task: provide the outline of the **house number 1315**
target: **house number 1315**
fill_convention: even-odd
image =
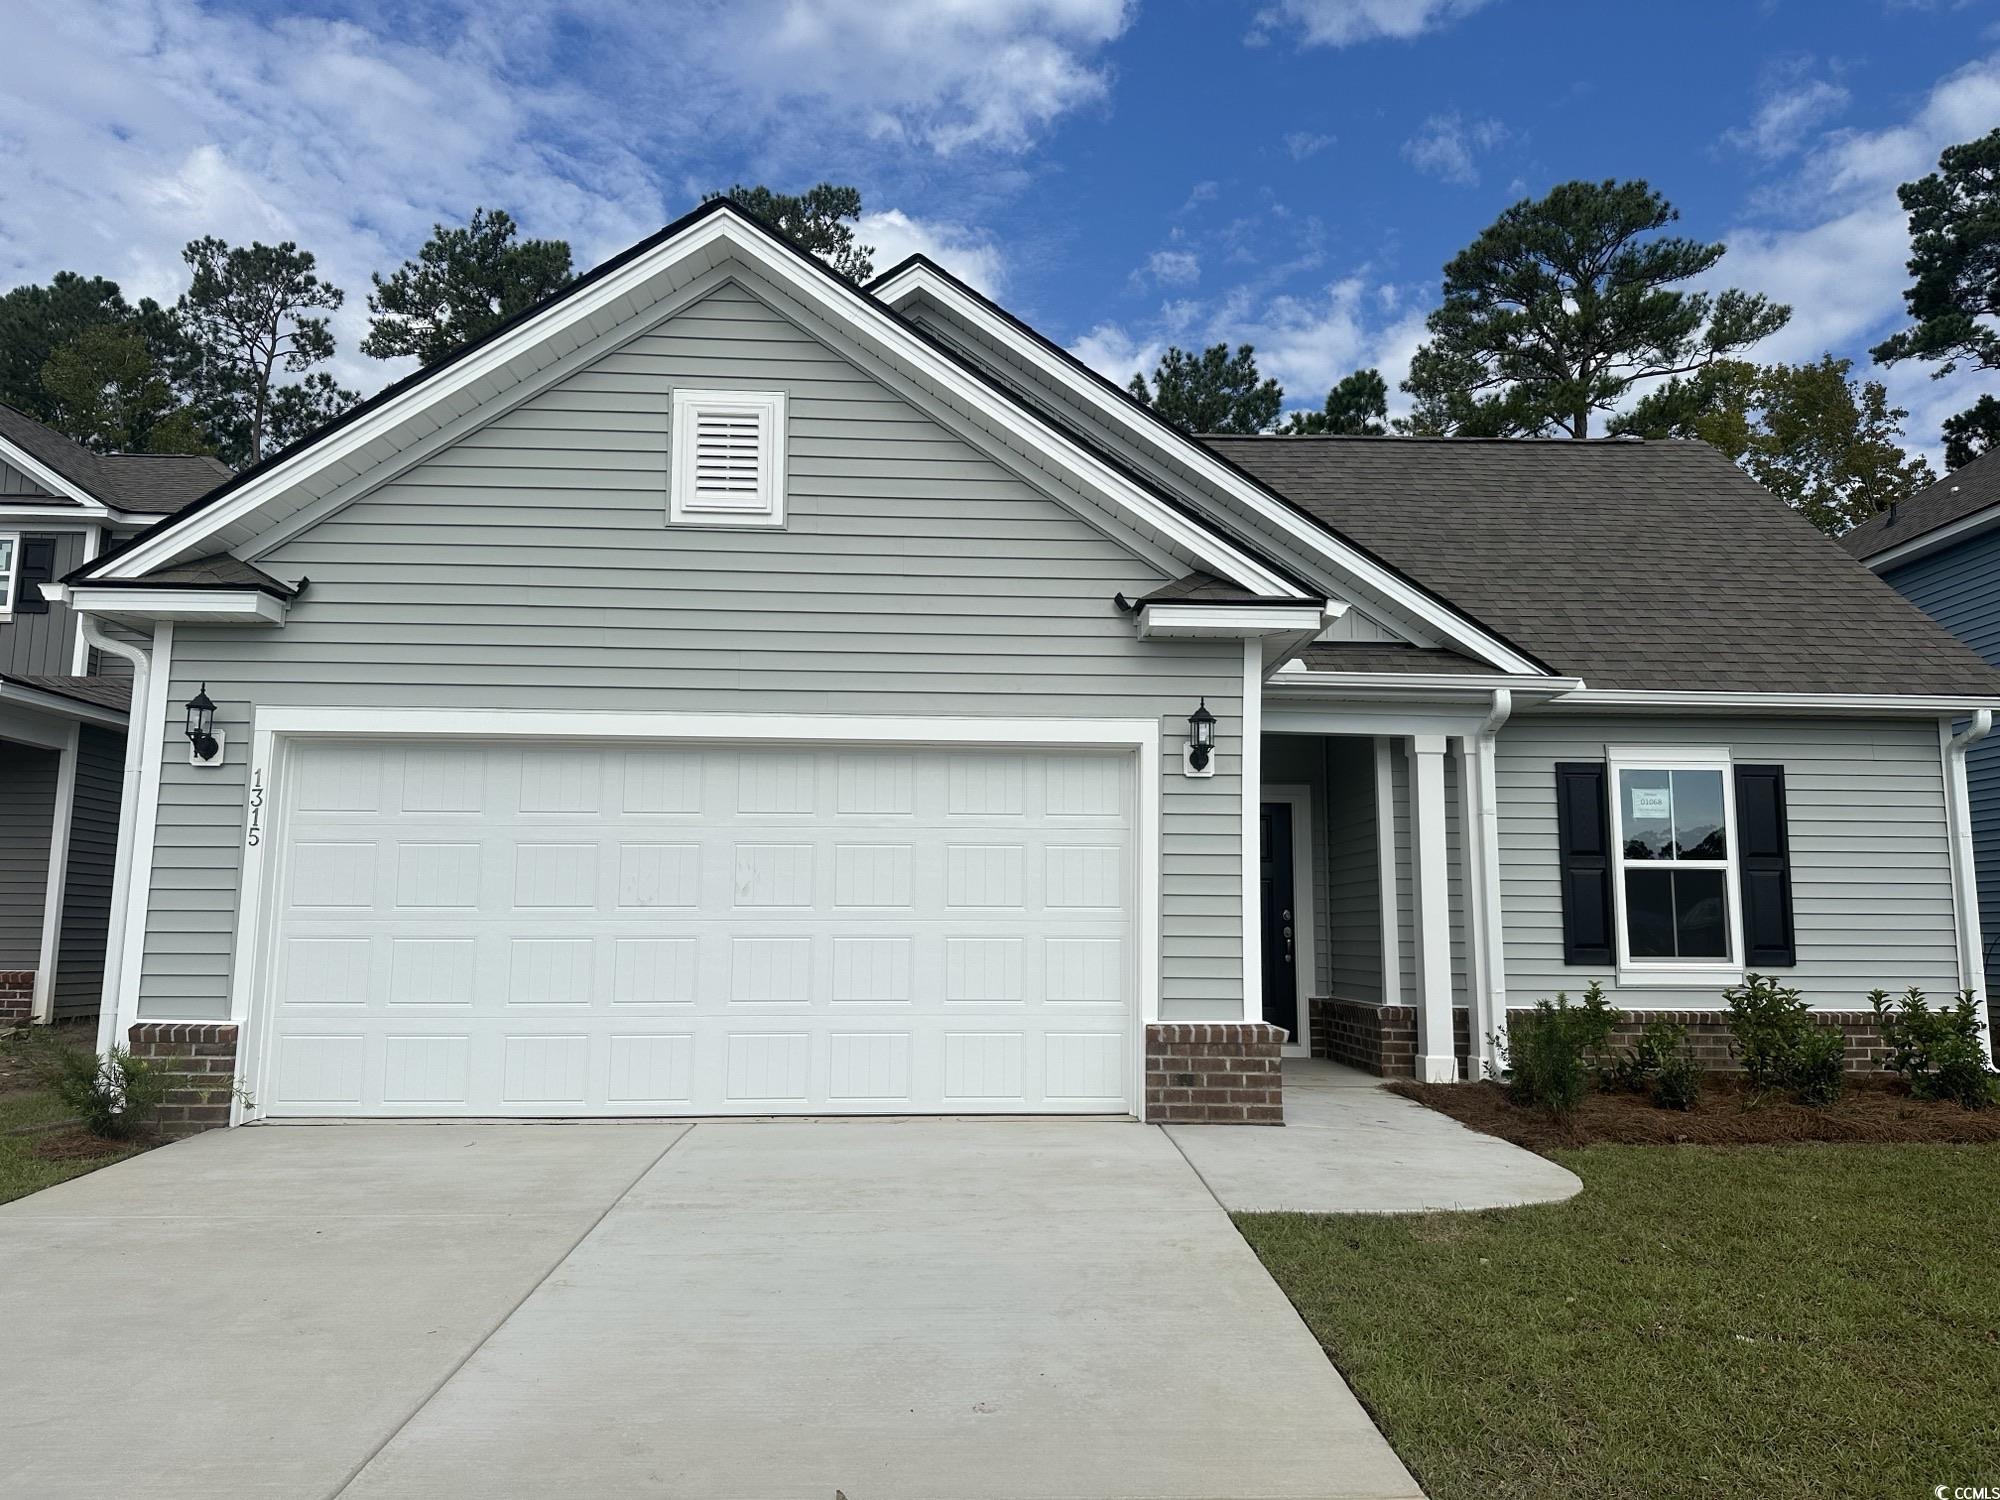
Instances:
[[[254,769],[249,798],[249,817],[246,841],[249,847],[259,846],[261,840],[261,811],[264,801],[264,792],[261,767]]]

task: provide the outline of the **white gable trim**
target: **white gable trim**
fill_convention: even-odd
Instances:
[[[1213,484],[1311,554],[1436,631],[1440,639],[1508,673],[1548,675],[1542,667],[1351,546],[1281,504],[1194,441],[1142,419],[1130,406],[919,261],[870,287],[875,296],[894,307],[921,293],[1058,385],[1100,419],[1152,447],[1171,445],[1175,454]]]
[[[1886,569],[1913,561],[1934,551],[1978,534],[2000,523],[2000,505],[1991,505],[1859,560],[1867,567],[1879,574]]]
[[[839,284],[728,207],[709,210],[603,276],[242,484],[239,488],[105,561],[91,576],[128,581],[197,549],[311,475],[342,465],[374,471],[381,465],[362,456],[369,443],[392,436],[404,423],[436,425],[470,387],[528,354],[552,334],[605,314],[673,263],[698,258],[705,268],[733,256],[756,266],[761,273],[944,393],[947,399],[1022,447],[1046,454],[1085,495],[1198,561],[1200,566],[1256,594],[1305,598],[1297,585],[1207,526],[1173,508],[1140,484],[967,372],[890,312]]]
[[[0,459],[39,482],[52,492],[78,501],[92,517],[102,517],[110,514],[110,507],[26,452],[4,436],[0,436]]]

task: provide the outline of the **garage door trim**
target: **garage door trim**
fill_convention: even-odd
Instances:
[[[266,851],[283,846],[282,809],[289,748],[300,740],[474,739],[613,743],[629,739],[657,743],[889,747],[916,750],[988,748],[1061,749],[1124,748],[1136,755],[1135,900],[1138,1006],[1133,1038],[1142,1055],[1146,1026],[1159,1016],[1161,727],[1158,720],[673,713],[602,711],[269,707],[255,710],[244,824],[244,858],[231,990],[231,1019],[242,1029],[243,1084],[251,1102],[232,1106],[232,1124],[262,1117],[256,1089],[269,1074],[269,1033],[254,999],[272,988],[277,902],[269,898],[276,861],[267,868]],[[1143,1055],[1137,1056],[1134,1077],[1143,1078]]]

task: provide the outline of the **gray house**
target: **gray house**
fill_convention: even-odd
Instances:
[[[1624,1008],[1710,1014],[1746,970],[1781,971],[1838,1019],[1858,1024],[1874,986],[1985,989],[1964,804],[1964,749],[2000,703],[2000,675],[1705,447],[1680,444],[1195,438],[1168,425],[936,266],[914,258],[859,291],[718,200],[615,258],[558,296],[68,575],[62,591],[133,667],[132,868],[111,935],[117,979],[105,1031],[215,1077],[232,1069],[247,1093],[176,1124],[300,1116],[1063,1112],[1262,1122],[1281,1118],[1278,1054],[1310,1051],[1441,1081],[1481,1066],[1510,1007],[1601,980]]]
[[[209,458],[96,454],[10,407],[0,406],[0,1024],[84,1017],[99,1011],[125,755],[129,674],[124,661],[95,652],[70,607],[44,598],[43,587],[99,555],[112,543],[166,517],[228,476],[229,470]]]
[[[1989,662],[2000,666],[2000,449],[1985,454],[1893,508],[1855,528],[1840,539],[1848,551]],[[1975,850],[1982,926],[1988,954],[2000,932],[2000,739],[1988,738],[1971,748],[1966,757],[1972,839]]]

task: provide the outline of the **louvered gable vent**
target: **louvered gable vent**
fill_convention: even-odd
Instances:
[[[673,524],[782,526],[784,515],[784,396],[783,392],[695,391],[676,391],[672,411],[672,463],[669,519]]]

